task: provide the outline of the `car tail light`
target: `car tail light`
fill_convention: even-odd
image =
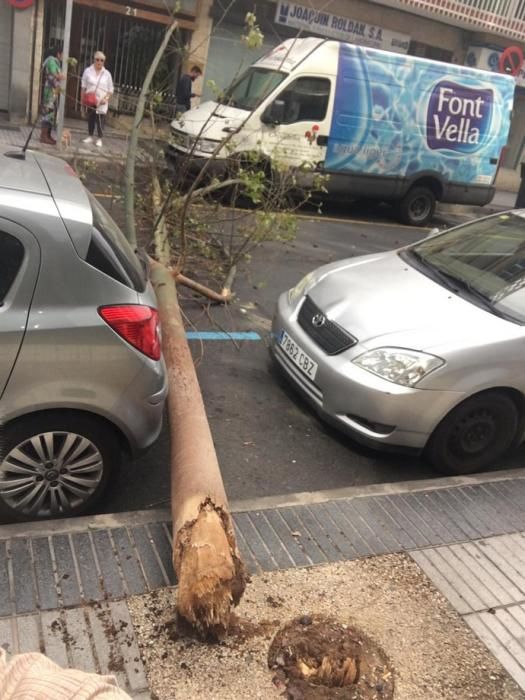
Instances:
[[[156,309],[142,305],[116,305],[102,307],[98,309],[100,315],[111,328],[130,344],[148,357],[154,360],[159,360],[161,355],[158,313]]]

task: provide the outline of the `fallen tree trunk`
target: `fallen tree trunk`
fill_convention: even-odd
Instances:
[[[247,577],[236,543],[232,520],[228,510],[226,495],[193,361],[186,338],[172,273],[160,263],[152,263],[152,280],[157,297],[162,330],[162,347],[168,371],[169,390],[168,401],[171,447],[171,496],[173,527],[173,565],[178,578],[177,613],[204,637],[223,638],[227,633],[232,606],[237,605],[245,589]]]

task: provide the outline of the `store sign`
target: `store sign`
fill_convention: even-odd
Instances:
[[[275,22],[290,27],[309,31],[332,38],[349,42],[354,44],[406,54],[409,48],[410,36],[385,29],[368,23],[320,10],[313,9],[296,3],[278,0]]]
[[[34,0],[8,0],[8,4],[15,8],[16,9],[24,9],[28,8],[34,4]]]
[[[506,49],[493,47],[477,46],[470,46],[466,55],[465,64],[471,67],[493,72],[504,73],[515,76],[517,85],[521,87],[525,87],[525,67],[523,60],[519,60],[523,55],[519,47],[510,47]]]

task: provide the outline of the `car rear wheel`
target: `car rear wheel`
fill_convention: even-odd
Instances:
[[[434,193],[426,187],[412,187],[399,203],[398,207],[400,222],[410,225],[423,226],[432,218],[435,210],[436,200]]]
[[[119,466],[120,450],[117,436],[106,423],[85,414],[53,413],[29,417],[6,426],[3,431],[0,459],[0,517],[5,520],[35,520],[79,515],[91,508],[102,495],[111,473]]]
[[[438,471],[448,474],[466,474],[498,466],[496,462],[511,446],[515,439],[519,423],[519,415],[516,405],[509,396],[499,391],[489,391],[466,400],[450,412],[438,426],[432,435],[426,449],[426,456]]]

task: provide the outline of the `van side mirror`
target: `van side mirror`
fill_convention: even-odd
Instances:
[[[261,116],[261,121],[266,124],[274,125],[278,125],[284,121],[285,113],[285,102],[282,100],[276,99],[266,108]]]

